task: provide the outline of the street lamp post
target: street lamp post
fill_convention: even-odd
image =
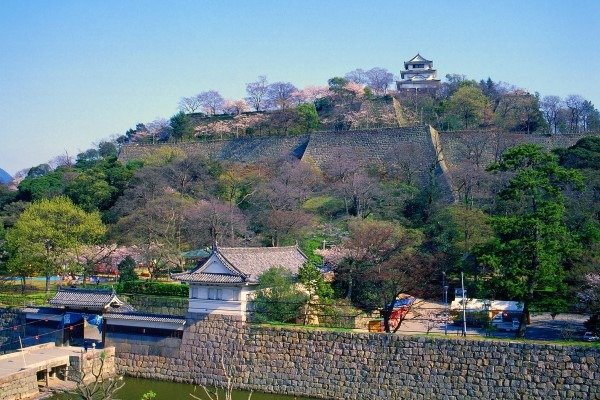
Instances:
[[[445,312],[445,319],[444,317],[445,323],[445,327],[444,331],[445,335],[447,335],[448,321],[449,316],[448,303],[448,289],[449,287],[446,283],[444,286],[444,292]]]
[[[445,325],[444,330],[444,334],[447,335],[447,327],[449,314],[448,309],[448,292],[449,286],[446,280],[446,271],[442,272],[443,276],[443,283],[442,281],[444,292],[444,303],[445,307],[444,322]]]

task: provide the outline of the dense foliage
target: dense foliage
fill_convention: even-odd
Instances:
[[[311,261],[299,274],[309,294],[295,290],[293,278],[278,270],[262,276],[256,315],[266,321],[291,321],[303,311],[299,308],[317,295],[321,302],[346,301],[364,310],[385,310],[402,292],[440,300],[443,282],[456,287],[460,273],[464,271],[469,292],[478,297],[521,300],[533,308],[559,312],[570,308],[600,315],[599,268],[600,210],[600,138],[591,136],[579,141],[574,147],[550,154],[535,146],[521,146],[497,155],[497,163],[486,172],[487,165],[479,165],[480,182],[493,182],[492,190],[464,196],[459,204],[449,204],[434,178],[423,179],[390,154],[375,166],[357,166],[352,153],[342,151],[321,167],[286,157],[273,157],[256,163],[224,162],[189,156],[175,146],[164,145],[140,160],[122,165],[117,158],[118,145],[129,142],[155,143],[276,134],[301,134],[317,129],[353,129],[428,123],[442,130],[467,129],[500,129],[507,138],[515,132],[562,133],[600,130],[600,114],[590,102],[574,95],[563,100],[555,96],[542,97],[490,79],[478,82],[451,74],[438,90],[421,93],[389,92],[390,77],[385,70],[375,68],[367,71],[359,70],[328,80],[328,86],[299,89],[287,82],[269,83],[264,76],[247,85],[247,98],[237,101],[224,99],[214,90],[181,99],[181,112],[171,118],[138,125],[114,142],[104,142],[78,155],[75,161],[63,158],[31,168],[13,191],[0,184],[0,271],[17,276],[47,276],[58,272],[99,273],[102,262],[84,252],[85,245],[105,244],[127,246],[119,265],[121,291],[178,296],[187,295],[187,286],[135,281],[141,268],[152,281],[187,267],[182,252],[218,244],[225,246],[277,246],[298,243]],[[70,229],[56,229],[52,223],[68,225],[54,214],[32,219],[32,212],[58,202],[64,215],[87,226],[67,241],[61,237]],[[323,265],[334,273],[332,285],[324,282],[316,267]]]

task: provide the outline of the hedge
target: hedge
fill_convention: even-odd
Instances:
[[[187,298],[189,293],[189,289],[188,285],[157,282],[149,281],[128,281],[119,283],[115,287],[117,293],[136,294],[142,294],[160,296],[185,297]]]

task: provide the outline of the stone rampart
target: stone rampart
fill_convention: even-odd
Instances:
[[[170,355],[153,350],[150,343],[138,347],[128,346],[127,341],[111,339],[111,345],[117,346],[116,361],[119,371],[133,376],[209,385],[223,384],[226,374],[232,378],[235,386],[240,388],[329,399],[450,399],[454,400],[507,399],[600,399],[600,348],[587,347],[425,337],[408,337],[399,335],[319,331],[266,327],[246,326],[239,322],[212,317],[188,322],[179,351]]]
[[[39,394],[37,378],[35,373],[32,374],[31,371],[26,370],[5,376],[0,376],[0,400],[21,400],[30,399]]]
[[[535,143],[548,150],[574,145],[579,139],[593,134],[576,134],[554,135],[524,134],[495,131],[474,131],[440,132],[421,126],[364,130],[318,132],[297,136],[280,136],[246,137],[220,141],[202,142],[191,142],[161,145],[149,145],[131,144],[123,147],[120,154],[121,161],[144,157],[165,146],[180,148],[185,154],[239,162],[255,162],[263,159],[284,156],[293,156],[321,168],[344,162],[350,162],[362,167],[366,166],[375,167],[384,162],[403,172],[408,183],[424,185],[430,183],[433,175],[446,199],[456,201],[464,197],[485,198],[496,191],[494,179],[484,171],[488,165],[497,160],[506,149],[521,143]]]
[[[299,159],[308,140],[308,135],[300,135],[298,136],[280,136],[246,137],[227,140],[219,140],[203,142],[186,142],[150,145],[142,144],[131,144],[123,146],[119,155],[119,159],[124,162],[134,159],[142,159],[150,155],[157,149],[167,147],[178,148],[188,155],[231,161],[246,162],[257,161],[264,158],[271,158],[294,155]]]

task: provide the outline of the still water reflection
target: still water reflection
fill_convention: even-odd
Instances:
[[[191,393],[203,400],[209,400],[202,389],[193,385],[136,378],[125,377],[125,387],[117,392],[116,397],[122,400],[140,400],[143,394],[151,390],[157,394],[154,400],[193,400],[189,393]],[[251,400],[315,400],[307,397],[297,397],[274,394],[269,394],[253,392]],[[249,392],[236,391],[233,395],[233,400],[247,400]],[[65,399],[65,397],[60,397],[56,396],[51,399]],[[223,399],[224,395],[220,393],[219,399]]]

